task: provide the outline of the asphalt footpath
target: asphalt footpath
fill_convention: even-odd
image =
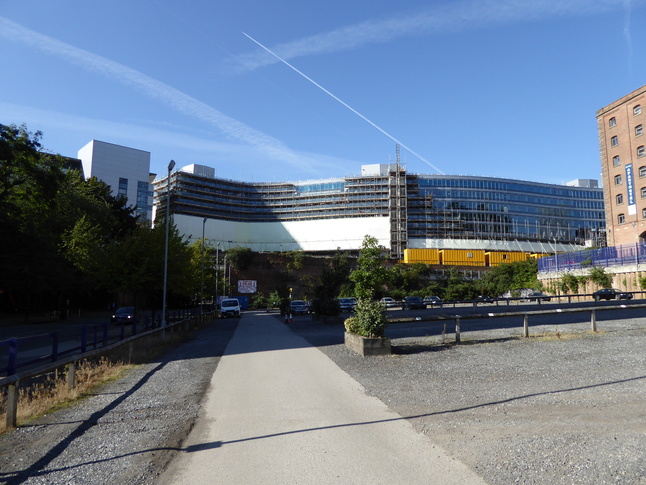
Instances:
[[[448,455],[428,437],[417,433],[409,422],[377,399],[366,394],[364,388],[315,347],[290,331],[289,327],[272,315],[263,313],[244,313],[215,372],[203,401],[201,415],[179,454],[159,480],[159,484],[324,484],[328,483],[413,484],[481,484],[486,483],[464,464]]]

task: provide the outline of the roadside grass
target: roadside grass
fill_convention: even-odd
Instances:
[[[132,342],[132,346],[122,346],[97,359],[82,360],[77,364],[74,387],[70,389],[67,384],[66,370],[57,370],[44,377],[22,386],[19,390],[17,421],[18,428],[37,418],[68,406],[92,395],[97,388],[119,378],[138,365],[150,362],[178,344],[188,339],[191,332],[179,329],[166,333],[163,340],[146,337]],[[6,388],[0,391],[0,434],[6,433]]]
[[[120,361],[112,362],[105,356],[96,361],[84,360],[79,363],[76,370],[75,387],[68,388],[65,371],[56,371],[49,375],[45,379],[26,387],[20,388],[19,392],[17,420],[19,426],[39,417],[67,406],[87,396],[99,386],[117,379],[134,366],[133,364],[126,364]],[[0,396],[0,434],[6,433],[6,393]]]

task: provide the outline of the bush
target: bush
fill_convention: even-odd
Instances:
[[[348,318],[344,321],[344,325],[347,332],[358,334],[358,321],[356,317],[353,316]]]
[[[347,330],[364,337],[373,338],[379,338],[383,337],[386,323],[387,323],[386,311],[384,307],[380,302],[364,299],[359,299],[355,309],[355,316],[347,320],[355,319],[349,323],[354,330]]]

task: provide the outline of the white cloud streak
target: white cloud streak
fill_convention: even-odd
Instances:
[[[313,161],[298,155],[281,142],[234,119],[227,116],[204,103],[172,87],[148,76],[134,69],[28,29],[3,17],[0,17],[0,36],[12,41],[24,44],[60,58],[88,70],[133,87],[144,94],[160,101],[182,113],[205,122],[230,138],[252,146],[263,153],[269,158],[281,161],[304,170],[314,173]]]
[[[544,18],[591,15],[624,8],[631,5],[631,0],[470,0],[452,3],[431,9],[417,12],[408,15],[379,20],[371,20],[311,36],[298,40],[268,47],[283,59],[289,60],[300,57],[325,54],[350,50],[373,44],[385,43],[403,37],[415,37],[462,31],[473,28],[540,20]],[[227,69],[238,73],[247,72],[279,62],[277,58],[264,51],[240,55],[233,61],[227,61]],[[632,5],[642,4],[645,0],[632,0]]]
[[[628,58],[628,71],[632,73],[633,44],[632,41],[632,37],[630,28],[632,11],[632,4],[631,0],[624,0],[625,9],[624,26],[623,33],[626,41]]]
[[[353,108],[322,86],[276,54],[247,34],[243,32],[243,34],[259,46],[266,51],[314,85],[355,114],[392,140],[403,147],[422,161],[435,170],[438,174],[445,174],[442,171],[423,157],[395,138],[379,126]]]

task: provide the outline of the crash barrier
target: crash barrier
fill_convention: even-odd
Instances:
[[[461,334],[462,320],[467,319],[476,319],[506,317],[522,317],[523,321],[522,325],[523,331],[523,337],[527,338],[530,336],[529,327],[530,315],[549,315],[590,312],[590,326],[592,332],[597,332],[597,311],[617,310],[646,308],[646,304],[636,304],[634,305],[622,304],[620,305],[608,306],[589,308],[576,308],[536,311],[491,313],[483,314],[475,314],[455,315],[447,317],[437,317],[437,320],[450,318],[455,320],[455,344],[461,343]]]
[[[108,336],[104,324],[85,325],[82,330],[81,345],[65,351],[66,357],[62,357],[62,353],[57,351],[58,343],[58,337],[53,334],[47,334],[53,339],[52,348],[52,353],[43,359],[52,361],[39,367],[32,367],[19,373],[14,372],[0,380],[0,391],[4,392],[6,386],[6,427],[10,430],[16,428],[20,382],[51,373],[62,367],[66,368],[67,383],[68,387],[73,388],[75,384],[75,375],[77,364],[81,360],[98,357],[125,345],[129,345],[129,357],[132,358],[133,344],[138,339],[151,336],[157,336],[162,340],[166,339],[167,332],[175,332],[183,329],[187,330],[192,324],[197,325],[215,317],[215,312],[201,313],[194,310],[186,310],[179,312],[169,313],[167,324],[163,327],[157,322],[150,321],[147,328],[145,322],[140,326],[128,324],[132,327],[130,336],[125,336],[125,329],[121,328],[118,339],[114,341]],[[29,362],[23,362],[19,367],[26,367],[28,363],[32,365],[40,359],[34,359]],[[13,352],[17,354],[18,343],[13,348]],[[44,336],[36,336],[25,339],[36,339]],[[92,340],[88,340],[88,332],[92,336]],[[13,340],[26,340],[24,339],[8,339]],[[87,349],[93,347],[92,351]],[[10,346],[10,355],[12,351]]]
[[[160,315],[155,319],[149,316],[131,323],[122,322],[115,324],[105,322],[82,325],[78,337],[76,331],[72,336],[68,330],[65,335],[58,331],[33,336],[18,338],[12,338],[0,341],[0,355],[4,354],[5,358],[0,358],[0,376],[11,376],[20,370],[49,362],[55,362],[60,359],[73,354],[99,348],[160,326]],[[185,309],[169,312],[167,318],[168,322],[181,321],[195,317],[200,310],[194,309]],[[78,342],[77,346],[72,344]]]

